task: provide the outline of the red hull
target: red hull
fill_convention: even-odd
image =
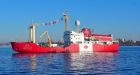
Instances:
[[[13,50],[15,50],[17,52],[27,53],[30,52],[30,53],[37,52],[42,52],[53,53],[58,52],[56,53],[60,52],[64,52],[65,51],[63,47],[45,47],[34,44],[36,43],[26,42],[11,42],[11,43]]]
[[[26,53],[30,53],[41,52],[52,53],[69,52],[69,53],[74,52],[80,52],[79,44],[72,44],[66,47],[45,47],[34,44],[36,43],[26,42],[11,42],[12,47],[14,51],[19,52]],[[119,49],[119,44],[117,43],[115,43],[111,45],[103,45],[97,44],[93,44],[93,50],[91,51],[95,52],[93,51],[98,52],[117,52]]]
[[[117,52],[119,49],[119,44],[117,43],[115,43],[110,45],[106,45],[94,44],[93,46],[93,50],[97,52]]]

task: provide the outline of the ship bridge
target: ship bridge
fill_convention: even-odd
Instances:
[[[69,45],[71,43],[80,43],[84,42],[84,34],[81,32],[67,31],[65,31],[64,34],[64,43],[65,45]]]

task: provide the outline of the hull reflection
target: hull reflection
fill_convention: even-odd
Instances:
[[[64,67],[63,66],[64,61],[63,57],[64,58],[62,53],[57,54],[59,53],[17,53],[12,55],[13,59],[13,60],[16,70],[16,72],[20,72],[21,71],[26,73],[27,71],[27,74],[32,74],[30,75],[39,74],[53,74],[57,73],[56,74],[60,72],[61,74],[61,71],[65,71],[64,70],[63,68],[61,69],[58,68]],[[55,71],[57,72],[54,72]]]
[[[109,53],[103,52],[96,52],[92,53],[23,53],[13,54],[13,61],[16,69],[17,68],[19,69],[16,71],[21,70],[27,72],[31,74],[108,74],[112,75],[117,74],[116,71],[118,68],[118,53],[114,53],[110,52]]]
[[[69,73],[72,73],[77,74],[78,71],[78,74],[108,74],[113,75],[117,74],[116,70],[118,69],[118,53],[116,52],[108,52],[110,53],[102,52],[95,52],[93,53],[71,53],[68,55],[66,55],[65,59],[67,62],[66,68]]]

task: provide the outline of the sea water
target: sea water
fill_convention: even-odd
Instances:
[[[88,53],[83,52],[81,53],[17,53],[13,51],[12,50],[10,47],[6,47],[0,48],[0,74],[11,75],[80,75],[78,74],[82,75],[86,74],[87,75],[93,74],[91,75],[140,75],[140,47],[138,46],[133,47],[127,46],[123,46],[125,47],[120,47],[120,51],[118,52],[113,53],[111,52],[100,52]]]

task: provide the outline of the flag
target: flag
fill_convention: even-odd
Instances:
[[[53,25],[62,21],[63,21],[63,18],[61,18],[48,22],[46,22],[45,25]]]

